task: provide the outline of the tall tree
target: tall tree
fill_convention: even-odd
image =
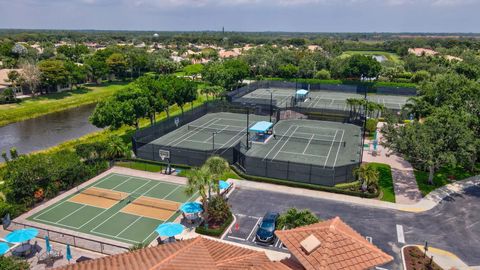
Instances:
[[[64,62],[59,60],[44,60],[39,63],[38,66],[41,74],[40,79],[41,77],[41,83],[46,87],[47,91],[54,89],[58,86],[68,84],[70,75],[66,68]]]

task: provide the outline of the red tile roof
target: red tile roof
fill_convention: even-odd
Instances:
[[[73,264],[58,268],[64,270],[142,270],[146,269],[155,270],[167,269],[178,270],[189,270],[194,269],[199,270],[208,269],[217,270],[230,269],[234,270],[239,269],[288,269],[282,263],[273,265],[264,252],[255,251],[250,249],[240,247],[201,237],[196,238],[139,250],[101,258],[89,261]]]
[[[372,267],[384,264],[393,260],[391,256],[385,253],[375,246],[346,224],[338,217],[330,220],[310,225],[289,230],[279,231],[275,231],[278,237],[305,269],[320,269],[324,270],[337,269],[368,269]],[[300,243],[311,235],[315,236],[320,241],[320,245],[309,254],[305,252]]]

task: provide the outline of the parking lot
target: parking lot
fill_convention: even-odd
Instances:
[[[239,213],[235,214],[236,218],[236,224],[231,228],[231,232],[228,233],[224,239],[235,242],[252,245],[260,245],[263,247],[284,252],[287,251],[285,247],[284,248],[282,244],[277,238],[272,244],[267,244],[256,241],[255,234],[258,227],[262,220],[262,216],[254,216],[246,215]]]

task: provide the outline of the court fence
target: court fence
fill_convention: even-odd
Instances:
[[[174,130],[183,126],[209,113],[222,112],[230,112],[245,113],[249,110],[257,115],[269,115],[270,111],[268,107],[257,106],[250,108],[239,105],[216,101],[217,102],[208,102],[183,114],[176,117],[171,117],[148,128],[136,132],[132,139],[133,150],[137,158],[159,162],[165,162],[159,155],[159,150],[168,150],[170,154],[169,163],[192,166],[202,166],[208,158],[214,155],[218,155],[224,158],[231,164],[237,164],[246,174],[272,178],[285,179],[298,182],[329,186],[353,180],[352,170],[360,163],[354,162],[344,166],[328,167],[313,164],[274,160],[269,160],[247,155],[247,142],[246,135],[237,138],[241,141],[233,146],[208,150],[202,150],[152,143],[155,140]],[[298,107],[294,113],[289,113],[285,110],[276,110],[274,115],[275,121],[283,119],[318,119],[318,117],[325,117],[325,113],[317,113]],[[339,117],[335,114],[328,119],[323,120],[352,123],[351,118],[347,113]],[[361,126],[363,122],[359,120],[353,124]],[[359,148],[362,146],[359,141]]]
[[[233,162],[233,150],[231,147],[219,148],[208,150],[201,150],[157,144],[151,142],[183,126],[187,125],[191,122],[209,113],[229,112],[247,114],[268,117],[270,113],[269,109],[260,106],[250,107],[245,107],[240,105],[236,105],[223,101],[212,101],[207,102],[200,106],[175,117],[171,117],[163,121],[157,123],[150,127],[137,131],[132,138],[133,151],[138,158],[156,161],[163,161],[159,154],[160,149],[170,151],[170,163],[175,164],[183,164],[193,166],[201,166],[211,155],[220,155],[230,162]],[[275,122],[276,115],[274,114],[271,120]],[[246,136],[238,137],[246,141]]]
[[[30,225],[14,221],[11,221],[10,225],[8,226],[7,230],[12,231],[20,229],[28,228],[32,228],[37,229],[39,233],[38,232],[37,238],[44,239],[47,235],[50,241],[55,242],[62,244],[69,244],[70,246],[84,249],[99,253],[108,255],[112,255],[126,252],[129,250],[128,247],[112,244],[100,241],[82,237],[53,230]]]

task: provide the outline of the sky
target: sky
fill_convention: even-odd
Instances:
[[[0,0],[0,28],[55,29],[139,30],[168,31],[186,31],[221,30],[224,26],[226,31],[280,31],[303,32],[471,32],[480,33],[480,17],[477,12],[480,8],[480,0]]]

